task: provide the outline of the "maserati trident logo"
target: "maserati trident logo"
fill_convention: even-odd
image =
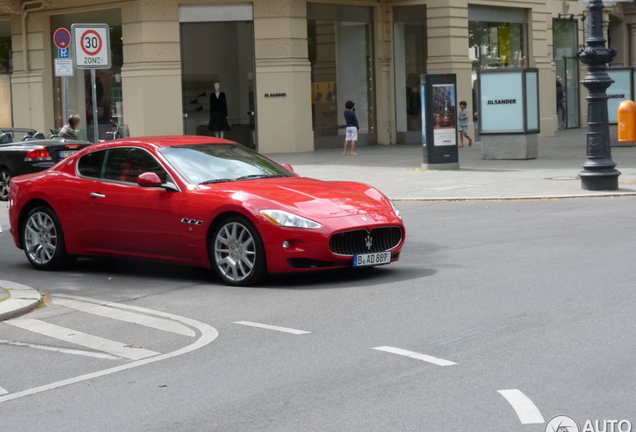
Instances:
[[[373,240],[371,234],[367,235],[367,236],[365,240],[365,244],[367,248],[368,251],[372,250],[371,249]]]

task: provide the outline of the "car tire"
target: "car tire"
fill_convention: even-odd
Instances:
[[[263,243],[260,235],[252,223],[242,216],[232,216],[221,221],[213,230],[210,242],[210,256],[213,267],[219,276],[226,284],[234,286],[245,286],[254,285],[261,281],[266,274],[266,258]]]
[[[53,210],[46,206],[38,206],[30,211],[22,227],[22,242],[26,256],[29,261],[36,269],[43,270],[56,270],[64,267],[72,261],[66,251],[63,231],[58,218]]]
[[[7,201],[9,196],[10,182],[12,177],[10,172],[6,168],[2,168],[0,171],[0,201]]]

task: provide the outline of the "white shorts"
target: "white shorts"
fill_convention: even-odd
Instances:
[[[357,127],[353,126],[351,127],[346,127],[346,136],[345,140],[348,141],[357,141],[358,139],[358,132]]]

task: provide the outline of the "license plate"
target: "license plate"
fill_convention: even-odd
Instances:
[[[391,252],[380,252],[378,253],[374,253],[362,254],[354,255],[353,260],[353,267],[359,267],[372,266],[388,264],[391,262]]]
[[[64,151],[59,151],[59,153],[58,153],[60,158],[65,158],[71,155],[77,151],[71,150],[66,150]]]

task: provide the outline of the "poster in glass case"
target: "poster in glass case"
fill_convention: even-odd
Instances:
[[[455,92],[455,84],[434,84],[432,87],[432,98],[434,122],[433,126],[434,140],[434,146],[453,146],[457,144],[456,137]]]

